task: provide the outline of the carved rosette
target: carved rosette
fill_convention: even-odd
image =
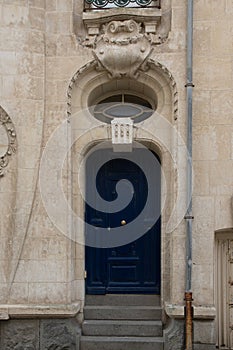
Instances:
[[[148,58],[152,50],[150,43],[146,36],[141,33],[141,25],[133,20],[127,20],[125,21],[113,21],[103,26],[103,32],[96,44],[96,48],[92,51],[99,64],[99,69],[106,69],[112,78],[118,78],[127,76],[129,77],[136,78],[138,73],[139,68],[144,69]]]
[[[4,168],[8,165],[11,155],[16,152],[16,134],[14,126],[10,118],[7,114],[3,109],[4,108],[0,107],[0,127],[5,129],[5,133],[7,137],[8,143],[9,144],[1,143],[1,139],[0,142],[0,146],[6,150],[1,154],[0,159],[0,177],[4,176]]]

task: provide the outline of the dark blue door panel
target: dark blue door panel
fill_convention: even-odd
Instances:
[[[153,227],[148,229],[150,222],[154,222],[153,217],[144,217],[145,225],[145,234],[138,239],[132,242],[122,246],[111,248],[98,248],[86,246],[86,268],[87,272],[86,287],[86,293],[91,294],[122,293],[160,293],[160,249],[161,221],[159,217]],[[111,235],[111,229],[120,226],[124,219],[126,224],[132,222],[142,211],[146,203],[148,191],[153,191],[155,202],[160,203],[161,191],[160,169],[154,175],[154,184],[153,188],[148,188],[147,180],[141,168],[134,163],[126,159],[119,158],[110,160],[101,167],[96,176],[96,187],[101,197],[105,200],[111,202],[117,198],[116,185],[120,180],[125,179],[129,181],[133,186],[133,194],[132,199],[128,205],[120,211],[113,213],[109,213],[98,211],[98,200],[90,207],[88,198],[91,197],[93,202],[93,194],[89,188],[91,188],[89,181],[93,181],[93,174],[95,174],[94,163],[94,158],[101,157],[101,149],[91,154],[88,159],[86,165],[86,214],[85,218],[87,223],[94,226],[97,233],[99,228],[106,227]],[[138,149],[133,151],[138,153],[138,157],[143,156],[144,150]],[[113,158],[117,158],[115,154]]]

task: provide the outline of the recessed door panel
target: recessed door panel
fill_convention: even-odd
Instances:
[[[160,181],[160,166],[157,167],[154,175],[154,186],[148,186],[146,177],[142,169],[137,164],[127,159],[117,158],[115,153],[111,160],[103,164],[98,171],[96,177],[91,175],[96,173],[95,165],[96,163],[96,158],[101,157],[101,149],[90,155],[86,163],[86,198],[87,198],[85,219],[87,223],[86,230],[89,224],[95,226],[96,239],[98,240],[98,230],[105,227],[110,236],[114,228],[121,227],[133,222],[143,212],[148,196],[148,191],[152,191],[152,199],[154,196],[154,203],[160,203]],[[86,292],[90,294],[123,293],[160,293],[160,217],[156,220],[152,217],[153,213],[153,208],[143,219],[142,234],[140,238],[136,239],[129,243],[115,247],[102,248],[90,247],[86,246],[86,268],[87,272],[86,287]],[[101,198],[110,203],[117,199],[117,185],[120,180],[127,180],[132,186],[132,198],[122,210],[111,212],[98,211],[98,199],[93,201],[94,194],[89,185],[94,178],[96,178],[96,188]],[[145,150],[138,149],[133,151],[137,153],[138,157],[143,157]],[[91,202],[88,197],[92,198]]]

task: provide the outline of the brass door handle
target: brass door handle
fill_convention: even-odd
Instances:
[[[121,220],[121,225],[126,225],[126,221],[125,220]]]

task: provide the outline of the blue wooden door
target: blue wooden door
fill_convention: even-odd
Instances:
[[[161,222],[160,215],[155,224],[144,234],[139,238],[127,244],[116,247],[100,248],[86,246],[85,253],[86,269],[87,273],[86,284],[86,294],[93,294],[120,293],[153,293],[160,294],[160,248]],[[96,187],[101,197],[110,202],[115,200],[117,196],[116,185],[120,180],[125,179],[129,181],[133,186],[133,196],[130,202],[126,207],[119,211],[114,213],[108,213],[101,211],[96,207],[89,205],[88,197],[93,196],[92,190],[90,190],[89,182],[94,180],[91,174],[95,174],[94,164],[93,160],[101,156],[101,149],[91,154],[86,163],[86,213],[85,217],[87,224],[94,225],[96,229],[105,227],[110,233],[113,228],[132,222],[142,211],[145,205],[149,191],[153,191],[153,195],[160,204],[161,191],[160,165],[154,175],[154,186],[148,189],[147,179],[141,168],[136,164],[128,159],[118,158],[114,155],[112,160],[107,161],[99,170],[96,177]],[[133,151],[138,153],[138,157],[143,156],[144,150],[138,149]],[[147,217],[145,221],[148,226],[153,221],[153,217]],[[98,200],[96,203],[98,207]]]

